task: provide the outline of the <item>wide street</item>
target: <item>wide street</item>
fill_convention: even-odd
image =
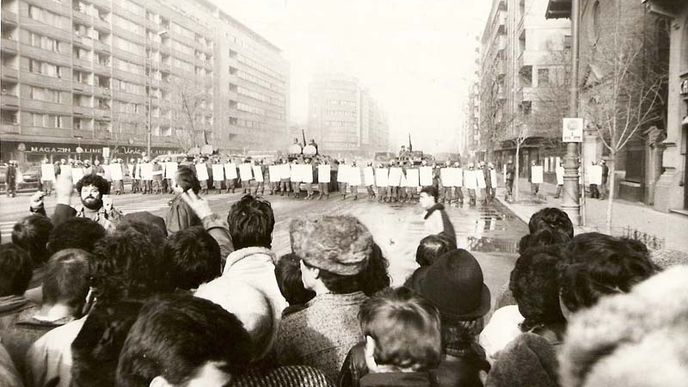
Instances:
[[[390,271],[395,285],[400,285],[416,267],[415,251],[419,241],[424,237],[422,211],[418,204],[386,204],[361,198],[355,202],[350,198],[344,201],[339,194],[332,194],[330,199],[309,201],[266,195],[267,199],[271,201],[276,220],[272,249],[279,255],[290,252],[288,228],[292,218],[309,214],[348,214],[358,217],[370,230],[390,262]],[[448,213],[456,229],[459,246],[473,252],[482,265],[486,282],[495,296],[498,290],[507,280],[515,258],[515,244],[527,231],[527,227],[517,219],[502,212],[500,205],[470,207],[466,204],[461,208],[449,207]],[[126,213],[145,211],[164,217],[171,195],[155,195],[127,194],[113,197],[115,207]],[[0,230],[2,234],[2,242],[8,242],[12,227],[15,221],[28,214],[30,193],[21,193],[15,198],[0,197]],[[225,216],[232,203],[240,198],[241,194],[211,194],[205,196],[216,213]],[[55,196],[46,199],[46,207],[49,215],[55,205]]]

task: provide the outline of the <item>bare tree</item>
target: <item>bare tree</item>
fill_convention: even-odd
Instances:
[[[657,43],[651,38],[652,34],[621,18],[622,8],[618,1],[615,11],[615,17],[609,30],[610,38],[599,42],[591,60],[600,74],[598,82],[584,92],[584,97],[588,102],[584,108],[584,114],[598,134],[604,146],[609,152],[609,189],[606,219],[607,232],[611,232],[612,226],[615,172],[617,155],[630,141],[637,137],[652,124],[661,124],[663,116],[664,93],[667,76],[666,68],[657,65],[657,60],[652,60],[653,46]]]
[[[170,83],[172,92],[172,103],[173,117],[183,124],[182,128],[175,131],[174,136],[181,147],[186,150],[197,146],[210,144],[208,123],[206,119],[207,105],[211,99],[202,85],[195,82],[191,78],[184,79],[176,76]]]

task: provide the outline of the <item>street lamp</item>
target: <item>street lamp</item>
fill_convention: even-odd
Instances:
[[[562,208],[567,214],[574,225],[581,225],[579,182],[579,164],[577,143],[573,142],[569,142],[566,146],[566,153],[564,157],[564,195],[562,203]],[[578,117],[578,94],[579,40],[580,0],[571,0],[571,27],[572,31],[571,68],[571,77],[569,101],[569,117],[573,118]]]

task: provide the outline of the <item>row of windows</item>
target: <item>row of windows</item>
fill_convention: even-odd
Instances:
[[[336,110],[326,110],[325,113],[327,115],[334,116],[351,117],[355,117],[357,116],[356,112],[352,111]]]
[[[242,72],[238,72],[237,76],[242,79],[259,85],[267,89],[276,90],[280,90],[280,87],[277,85],[255,76],[251,74],[246,73],[245,71],[240,71]]]
[[[38,127],[55,128],[64,128],[66,124],[70,118],[69,116],[61,116],[53,114],[30,113],[30,118],[32,126]]]
[[[33,5],[28,5],[28,15],[31,19],[39,21],[61,29],[65,29],[69,24],[69,19],[67,18],[41,8],[37,7]]]
[[[264,65],[263,64],[244,55],[236,55],[236,52],[234,55],[238,57],[239,62],[243,63],[263,73],[276,79],[283,84],[285,83],[283,79],[284,77],[283,75]],[[230,57],[232,56],[231,51],[234,50],[230,50]]]
[[[38,87],[30,86],[29,93],[31,99],[36,100],[48,102],[59,103],[64,103],[68,99],[69,93],[58,90],[51,89]]]
[[[112,20],[113,26],[133,33],[139,35],[143,35],[145,31],[143,26],[139,24],[133,22],[120,16],[115,14]]]
[[[114,58],[114,68],[136,74],[142,75],[144,74],[144,70],[143,66],[130,62],[118,58]]]
[[[122,80],[115,79],[114,81],[116,89],[127,92],[127,93],[143,95],[145,90],[144,86]]]
[[[261,115],[265,115],[266,111],[267,110],[263,109],[253,106],[242,103],[238,103],[237,106],[238,110],[252,113]]]
[[[329,103],[332,105],[344,106],[355,107],[357,106],[357,102],[356,101],[344,100],[329,100]]]
[[[64,69],[63,67],[53,64],[36,60],[31,58],[29,61],[29,72],[57,78],[62,78]]]
[[[112,42],[113,47],[115,47],[134,54],[140,55],[144,55],[145,50],[143,46],[129,41],[118,36],[114,36]]]
[[[188,55],[194,55],[194,48],[190,47],[175,40],[172,40],[172,49],[174,49]]]
[[[55,39],[44,36],[31,32],[29,32],[29,43],[31,46],[54,52],[62,52],[64,48],[65,43]]]
[[[332,127],[350,127],[352,124],[352,122],[350,121],[325,121],[326,125]]]
[[[177,58],[173,58],[172,63],[174,66],[182,69],[185,71],[190,72],[194,72],[194,68],[193,64],[190,63]]]
[[[143,7],[131,1],[127,0],[119,0],[123,3],[124,7],[123,8],[132,13],[138,16],[145,16],[145,11]]]
[[[171,25],[171,31],[175,33],[193,40],[195,37],[195,33],[192,31],[187,29],[176,23],[172,22]]]

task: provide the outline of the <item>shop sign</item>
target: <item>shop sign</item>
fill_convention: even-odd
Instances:
[[[99,154],[102,152],[102,148],[94,147],[83,146],[83,147],[67,145],[49,144],[28,144],[27,149],[28,147],[29,152],[38,153],[44,153],[48,154],[55,153],[76,153],[95,154]]]

